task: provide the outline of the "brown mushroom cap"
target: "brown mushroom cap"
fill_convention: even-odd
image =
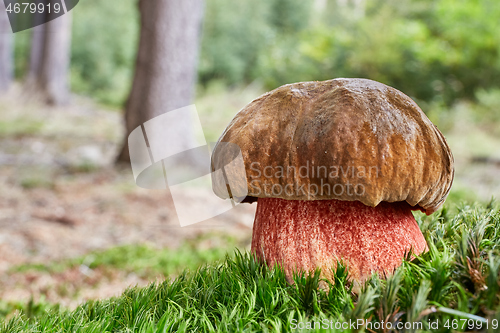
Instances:
[[[327,81],[301,82],[282,86],[259,97],[251,102],[238,113],[218,141],[236,144],[240,147],[245,164],[247,182],[239,185],[248,189],[248,196],[257,198],[272,197],[293,200],[321,200],[334,199],[350,201],[358,200],[368,206],[376,207],[380,202],[394,202],[405,201],[412,206],[429,214],[437,210],[445,200],[451,187],[454,172],[452,155],[444,137],[411,98],[396,89],[368,79],[336,79]],[[214,170],[226,165],[233,157],[217,143],[212,158],[212,166]],[[354,194],[334,190],[336,185],[344,186],[349,183],[358,187]],[[228,198],[228,190],[214,182],[214,191],[220,198]],[[243,191],[236,186],[231,188],[233,196]]]

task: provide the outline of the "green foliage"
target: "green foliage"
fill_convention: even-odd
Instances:
[[[500,318],[500,252],[500,213],[497,205],[491,203],[485,206],[464,204],[453,212],[444,210],[432,216],[417,215],[417,219],[427,239],[430,250],[412,261],[407,261],[385,280],[374,275],[364,286],[359,295],[352,293],[345,266],[339,263],[334,271],[334,283],[329,283],[329,288],[320,288],[319,272],[308,275],[294,275],[294,285],[289,284],[281,267],[268,268],[256,261],[252,255],[238,252],[222,261],[204,265],[193,271],[186,270],[174,280],[139,288],[128,289],[119,297],[98,301],[85,302],[73,312],[41,305],[46,311],[30,317],[23,307],[21,313],[2,323],[1,332],[116,332],[120,331],[149,332],[232,332],[236,331],[255,332],[288,332],[294,330],[320,332],[352,332],[357,330],[335,328],[335,323],[363,320],[367,326],[360,331],[370,331],[370,323],[391,322],[392,324],[414,322],[420,324],[422,329],[412,326],[406,332],[450,332],[453,319],[458,327],[453,331],[471,331],[473,326],[482,325],[483,332],[489,319],[489,331],[493,333],[492,320]],[[298,322],[312,322],[312,329],[298,327]],[[121,257],[117,256],[105,264],[120,265]],[[334,328],[322,330],[314,321]],[[431,326],[437,319],[440,323],[438,328]]]
[[[57,304],[51,304],[45,301],[43,298],[36,302],[31,298],[28,302],[24,303],[20,302],[7,302],[0,300],[0,318],[4,318],[16,312],[21,313],[27,318],[32,318],[42,316],[49,311],[58,311],[62,308]]]
[[[317,13],[319,20],[304,31],[294,36],[294,42],[283,39],[274,44],[263,57],[260,73],[269,88],[296,80],[322,80],[337,77],[366,77],[394,86],[415,98],[428,101],[434,100],[448,104],[461,97],[474,98],[477,88],[499,87],[500,63],[500,37],[498,23],[500,16],[500,7],[495,0],[477,1],[472,0],[454,1],[450,0],[428,1],[388,1],[372,0],[366,2],[366,8],[359,9],[357,15],[353,15],[353,8],[343,6],[338,2],[329,8],[327,13]]]
[[[315,8],[312,1],[288,0],[256,0],[252,1],[206,0],[199,63],[199,80],[204,86],[215,80],[221,80],[230,85],[241,85],[258,80],[263,82],[268,90],[289,82],[330,79],[337,77],[365,77],[389,84],[420,100],[446,106],[461,98],[487,100],[482,92],[500,90],[500,32],[499,28],[500,8],[497,0],[444,0],[430,1],[408,0],[325,1],[326,7],[322,9]],[[137,0],[122,0],[119,6],[109,1],[88,0],[80,2],[74,11],[71,68],[71,84],[73,91],[89,95],[104,103],[116,106],[124,102],[130,87],[138,41],[139,21]],[[18,78],[27,72],[30,31],[16,34],[15,72]]]
[[[208,0],[206,4],[199,69],[199,78],[203,85],[214,79],[221,79],[230,84],[239,84],[250,81],[256,78],[255,70],[261,55],[267,53],[267,48],[278,39],[302,30],[308,25],[308,14],[310,5],[306,2],[298,0],[246,1]]]
[[[131,84],[138,41],[139,19],[136,0],[122,0],[119,5],[111,1],[87,0],[80,2],[71,12],[73,16],[72,27],[70,81],[72,91],[90,96],[102,103],[115,106],[119,106],[126,98]],[[29,67],[29,55],[32,29],[15,34],[15,74],[16,78],[22,78],[27,74]]]
[[[29,68],[29,52],[31,40],[31,30],[25,30],[15,34],[13,39],[14,49],[14,66],[13,71],[14,77],[19,78],[24,76],[28,72]]]
[[[112,1],[86,0],[80,2],[74,10],[72,37],[71,62],[71,86],[74,91],[89,95],[101,102],[113,105],[119,105],[125,100],[131,85],[136,51],[138,43],[138,9],[136,0],[122,0],[119,5]]]
[[[59,272],[75,267],[84,266],[90,269],[102,268],[115,269],[129,273],[133,273],[144,278],[153,278],[159,275],[168,276],[179,273],[186,268],[194,269],[204,263],[219,260],[225,257],[227,251],[232,249],[237,245],[235,240],[228,236],[220,236],[211,234],[185,241],[181,246],[175,249],[155,248],[148,245],[132,244],[115,247],[100,251],[95,251],[85,256],[52,263],[33,263],[17,266],[11,269],[12,272],[40,271],[52,273]],[[199,245],[204,243],[212,245],[206,248]]]
[[[265,19],[268,14],[268,5],[263,1],[259,1],[259,5],[248,1],[211,0],[206,2],[201,51],[199,66],[199,80],[204,83],[214,79],[223,79],[231,84],[244,81],[249,79],[249,74],[255,64],[258,54],[262,51],[264,39],[269,32]]]
[[[12,136],[17,137],[21,137],[25,135],[33,135],[38,134],[41,130],[43,126],[43,122],[38,120],[30,119],[26,117],[19,116],[12,119],[7,119],[0,121],[0,138]]]

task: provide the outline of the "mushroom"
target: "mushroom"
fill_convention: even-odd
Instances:
[[[240,147],[247,175],[244,183],[213,187],[215,194],[222,198],[232,198],[235,188],[244,187],[249,191],[243,202],[257,202],[251,249],[257,257],[271,266],[277,264],[282,265],[290,282],[293,273],[321,268],[323,277],[333,281],[333,270],[340,259],[349,266],[349,277],[360,285],[375,272],[385,276],[397,268],[408,253],[419,254],[429,249],[411,210],[420,210],[428,215],[439,209],[450,191],[454,173],[452,154],[445,138],[412,99],[396,89],[368,79],[335,79],[321,82],[301,82],[282,86],[255,99],[237,113],[220,138],[212,154],[212,170],[217,170],[228,164],[232,157],[220,142],[234,143]]]

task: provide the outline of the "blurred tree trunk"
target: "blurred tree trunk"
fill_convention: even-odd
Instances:
[[[43,55],[43,51],[45,32],[46,24],[42,24],[45,18],[45,14],[43,13],[36,12],[33,16],[35,23],[40,25],[35,26],[32,30],[30,50],[29,73],[28,71],[27,83],[35,88],[38,79],[40,75],[40,71],[41,63]]]
[[[67,103],[69,98],[68,75],[70,57],[71,35],[71,13],[68,13],[53,20],[41,25],[37,26],[33,29],[30,56],[30,67],[27,82],[30,88],[29,90],[40,96],[46,103],[54,105],[61,105]],[[35,16],[35,19],[42,19],[42,18]]]
[[[0,92],[4,92],[8,90],[12,82],[13,76],[13,46],[13,36],[8,17],[3,2],[0,6]]]
[[[164,113],[190,104],[193,96],[196,77],[197,60],[203,10],[203,0],[184,0],[180,1],[166,0],[139,0],[139,7],[141,22],[140,39],[132,88],[125,106],[125,119],[126,131],[123,146],[118,156],[117,161],[128,162],[130,159],[128,145],[128,136],[136,127],[153,118]]]

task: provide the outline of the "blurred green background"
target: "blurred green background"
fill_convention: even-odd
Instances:
[[[497,0],[377,0],[345,1],[321,0],[311,1],[289,0],[255,0],[251,1],[207,0],[199,65],[199,84],[204,87],[217,80],[228,86],[241,86],[257,80],[268,90],[289,82],[330,79],[337,77],[365,77],[396,87],[421,103],[430,104],[433,108],[450,106],[462,99],[480,102],[486,109],[500,102],[500,7]],[[136,51],[139,26],[136,0],[121,0],[119,6],[110,1],[82,0],[74,12],[71,66],[71,87],[73,92],[87,94],[105,104],[121,106],[129,91]],[[30,31],[16,34],[16,54],[15,75],[21,79],[27,70]]]

